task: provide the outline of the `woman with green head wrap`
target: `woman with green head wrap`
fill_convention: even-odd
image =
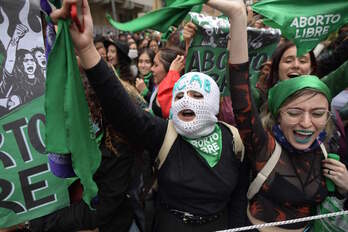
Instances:
[[[253,192],[250,187],[248,192],[249,204],[247,212],[250,223],[255,224],[293,219],[312,215],[316,206],[320,204],[329,195],[325,183],[325,178],[331,179],[336,186],[336,195],[340,197],[348,194],[348,171],[344,164],[339,161],[324,158],[323,153],[336,152],[333,148],[328,146],[327,142],[332,133],[332,125],[329,108],[331,97],[330,89],[315,76],[307,75],[294,78],[280,82],[269,90],[268,99],[268,106],[259,118],[258,112],[251,100],[247,70],[244,75],[238,75],[230,64],[230,87],[232,102],[237,124],[251,161],[254,177],[262,170],[271,157],[274,157],[275,150],[279,150],[280,155],[274,167],[259,189]],[[310,223],[302,222],[269,229],[260,229],[260,231],[302,231]]]

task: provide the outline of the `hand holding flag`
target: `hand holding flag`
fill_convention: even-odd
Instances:
[[[64,155],[71,153],[72,165],[84,188],[83,198],[87,204],[90,204],[92,198],[96,195],[98,190],[96,185],[93,180],[93,174],[99,166],[101,156],[92,127],[87,104],[74,50],[75,48],[80,58],[82,66],[87,69],[98,63],[100,59],[100,55],[96,50],[93,43],[93,26],[90,11],[87,0],[83,0],[82,9],[82,17],[85,27],[82,32],[75,23],[71,24],[66,20],[62,20],[70,17],[71,4],[77,4],[78,0],[64,0],[61,8],[51,13],[51,17],[53,21],[58,22],[58,29],[56,41],[48,59],[45,101],[46,115],[46,144],[48,152],[57,153]]]

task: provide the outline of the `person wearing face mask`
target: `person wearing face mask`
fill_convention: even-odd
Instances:
[[[149,113],[142,110],[134,105],[113,72],[101,58],[93,45],[91,37],[93,26],[87,0],[84,0],[85,10],[83,14],[85,18],[85,31],[81,33],[73,27],[70,28],[71,36],[89,80],[95,91],[100,101],[106,116],[110,121],[115,129],[124,135],[129,142],[143,147],[149,150],[154,161],[164,142],[168,129],[177,134],[173,144],[169,147],[168,156],[161,167],[158,176],[158,202],[153,231],[198,231],[215,231],[244,225],[245,219],[246,200],[245,195],[248,175],[244,172],[243,151],[236,148],[239,135],[236,131],[232,133],[230,127],[217,121],[216,115],[219,108],[219,89],[213,78],[201,73],[187,73],[180,79],[173,92],[171,115],[172,120],[168,121],[158,117],[154,117]],[[208,0],[207,5],[222,11],[229,16],[231,23],[231,42],[230,51],[233,56],[233,61],[237,64],[247,62],[246,17],[244,1]]]
[[[268,91],[268,107],[264,109],[260,116],[251,98],[247,65],[243,68],[244,74],[236,71],[236,67],[230,64],[230,92],[237,125],[241,133],[252,168],[254,178],[265,167],[267,162],[274,157],[279,156],[265,181],[261,183],[257,189],[249,188],[248,195],[249,203],[247,213],[250,224],[257,224],[287,220],[309,216],[313,214],[316,208],[329,195],[325,183],[325,178],[331,179],[336,186],[335,196],[341,198],[348,194],[348,172],[346,167],[342,162],[327,158],[326,153],[336,153],[335,149],[327,146],[332,134],[332,124],[329,106],[331,99],[331,93],[327,85],[315,76],[309,75],[304,75],[279,82]],[[278,227],[264,228],[258,231],[278,231],[287,232],[304,231],[310,225],[307,221],[286,225]]]
[[[138,52],[136,43],[134,42],[135,43],[130,43],[129,46],[129,50],[128,54],[129,58],[133,60],[137,58],[138,56]]]
[[[136,77],[138,73],[137,65],[136,64],[136,60],[138,56],[138,52],[136,43],[130,43],[129,46],[128,56],[131,60],[131,64],[130,67],[131,73],[133,77]]]

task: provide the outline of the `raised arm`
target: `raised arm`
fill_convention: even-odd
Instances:
[[[243,1],[237,1],[215,0],[208,3],[212,2],[216,3],[216,8],[221,9],[225,14],[229,16],[230,26],[230,38],[228,46],[229,54],[229,61],[230,91],[233,109],[235,116],[237,126],[247,151],[246,153],[252,161],[268,159],[269,152],[262,152],[266,149],[271,151],[274,147],[274,140],[269,138],[266,131],[262,128],[261,120],[259,119],[258,112],[251,98],[251,91],[248,72],[249,67],[248,62],[247,31],[246,26],[247,20],[246,11]]]
[[[7,53],[4,68],[5,69],[7,73],[11,74],[13,71],[16,60],[16,53],[19,41],[28,31],[28,29],[25,25],[21,24],[18,24],[16,27],[12,37],[7,48]]]
[[[87,0],[83,0],[83,4],[82,15],[85,27],[83,32],[79,32],[78,28],[72,23],[70,30],[72,40],[77,53],[80,58],[81,65],[86,71],[87,76],[99,99],[106,117],[116,130],[123,134],[131,143],[144,146],[156,155],[163,141],[166,130],[167,122],[159,118],[153,117],[134,104],[120,82],[115,76],[114,72],[108,66],[101,58],[94,45],[93,40],[93,24],[91,15]],[[64,0],[61,10],[56,13],[51,14],[51,18],[55,21],[60,18],[69,17],[64,12],[69,9],[69,4],[76,2],[78,0]]]

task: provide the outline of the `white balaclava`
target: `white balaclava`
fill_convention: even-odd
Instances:
[[[216,115],[218,114],[219,110],[220,91],[215,81],[209,76],[203,73],[195,72],[189,72],[181,77],[174,86],[170,118],[171,117],[175,128],[178,134],[182,135],[189,138],[194,139],[205,136],[213,132],[217,119]],[[179,112],[187,109],[192,110],[195,114],[195,118],[191,121],[187,122],[180,120],[178,116]],[[196,91],[203,95],[203,99],[195,99],[189,96],[187,92],[191,90]],[[181,92],[185,94],[181,99],[175,100],[176,95]]]

